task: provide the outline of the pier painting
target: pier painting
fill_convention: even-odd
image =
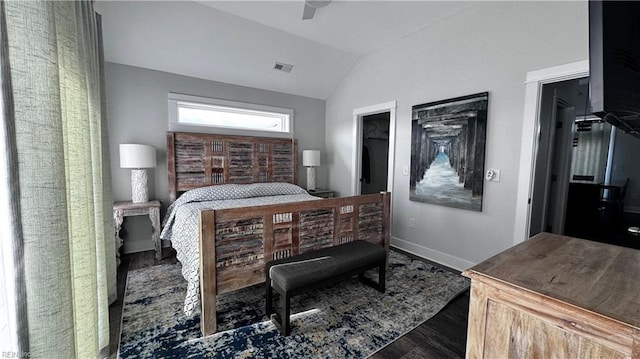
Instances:
[[[487,119],[488,92],[413,106],[412,111],[412,133],[410,191],[410,200],[481,212],[484,175],[484,157]]]

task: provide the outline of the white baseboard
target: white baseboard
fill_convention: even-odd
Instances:
[[[391,245],[407,252],[454,269],[461,271],[468,269],[476,264],[466,260],[419,245],[401,239],[396,237],[391,237],[390,245]]]

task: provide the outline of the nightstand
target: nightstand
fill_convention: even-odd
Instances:
[[[314,196],[319,197],[326,198],[330,198],[334,197],[334,191],[327,189],[317,189],[313,190],[308,190],[308,193]]]
[[[162,260],[162,253],[160,237],[161,226],[160,221],[160,208],[161,204],[159,200],[154,200],[143,203],[134,203],[129,201],[115,202],[113,206],[113,215],[115,227],[116,254],[117,260],[117,264],[119,267],[120,261],[120,249],[123,244],[123,240],[119,234],[124,218],[124,217],[135,216],[149,216],[152,226],[152,242],[153,240],[157,260]]]

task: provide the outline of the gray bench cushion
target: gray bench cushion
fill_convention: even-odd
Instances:
[[[369,264],[384,261],[387,253],[383,247],[364,241],[360,240],[301,254],[293,257],[271,262],[267,267],[270,280],[283,290],[289,291],[321,281],[356,269]]]

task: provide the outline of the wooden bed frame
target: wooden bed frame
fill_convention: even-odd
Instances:
[[[282,204],[215,210],[201,210],[199,219],[200,255],[201,329],[204,336],[216,333],[216,295],[265,282],[264,266],[268,261],[357,240],[364,240],[380,245],[388,251],[390,227],[390,192],[377,194],[316,200]],[[294,140],[288,139],[168,132],[167,139],[168,172],[170,195],[173,201],[180,192],[199,187],[226,183],[285,182],[296,183],[296,144]]]
[[[170,201],[175,201],[179,194],[188,190],[205,186],[232,183],[280,182],[297,183],[297,150],[296,141],[292,139],[208,134],[179,132],[167,132],[167,148],[168,182]]]

